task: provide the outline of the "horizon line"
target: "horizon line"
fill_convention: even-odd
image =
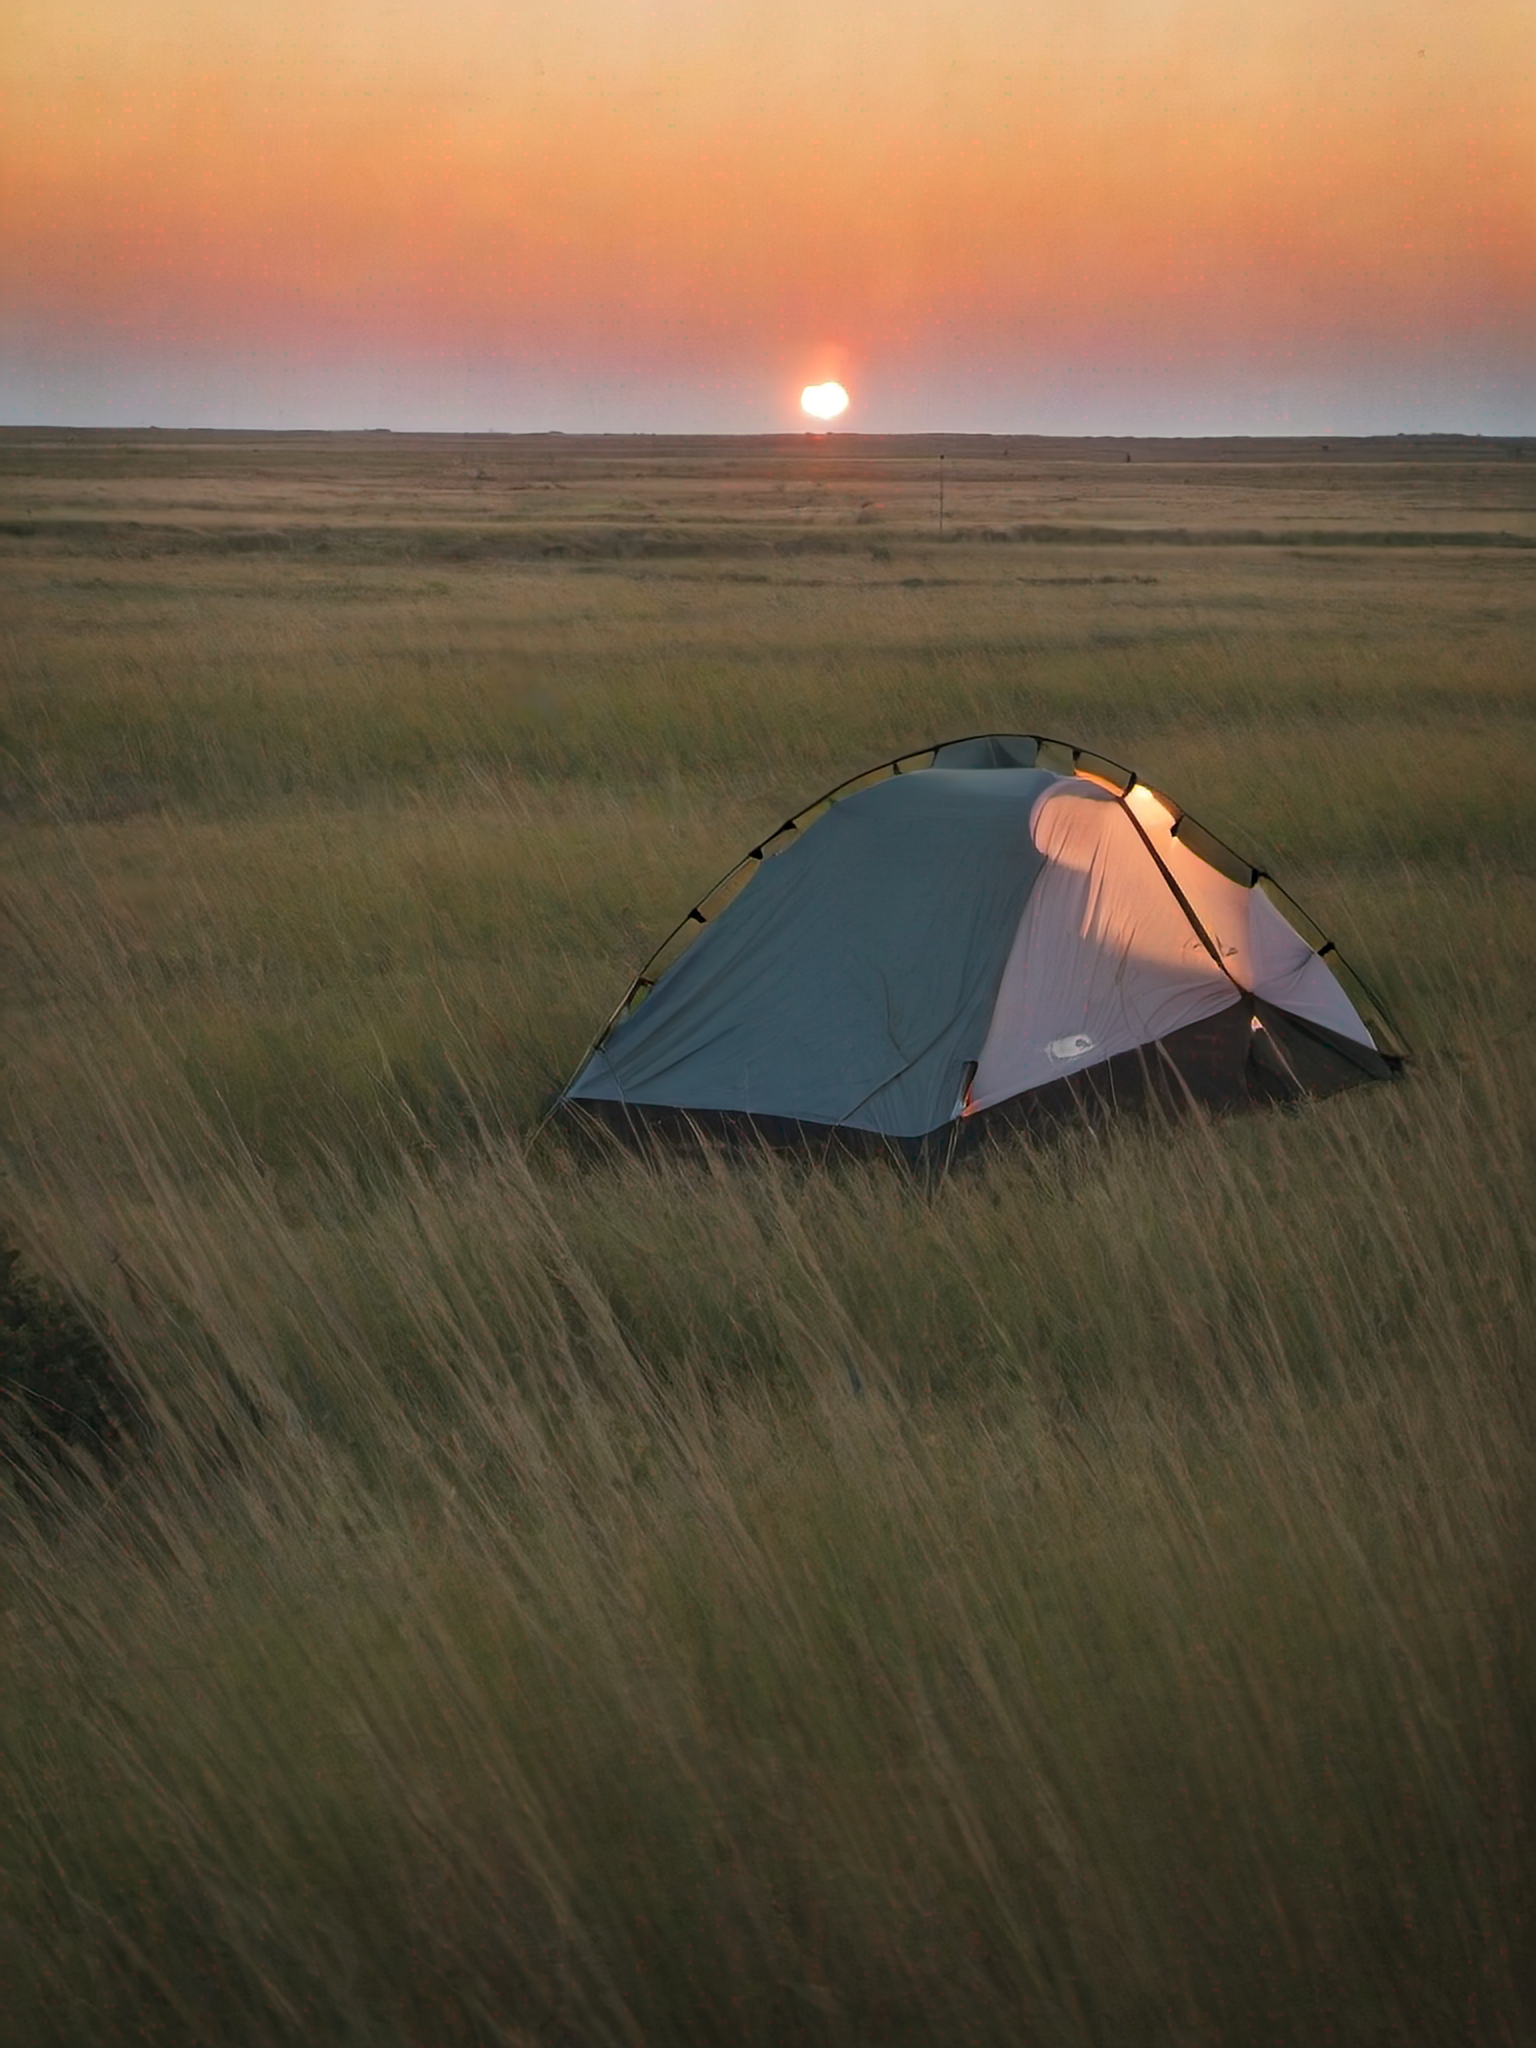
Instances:
[[[213,424],[107,423],[42,420],[0,421],[0,434],[58,433],[116,435],[231,435],[278,438],[392,436],[435,439],[704,440],[718,441],[939,440],[981,439],[1032,442],[1095,441],[1111,443],[1233,441],[1324,443],[1439,439],[1506,443],[1536,437],[1536,422],[1530,428],[1501,431],[1444,426],[1365,430],[1256,431],[1251,429],[1186,433],[1146,430],[1083,431],[993,428],[856,429],[796,428],[729,430],[630,427],[605,429],[542,427],[292,426]]]

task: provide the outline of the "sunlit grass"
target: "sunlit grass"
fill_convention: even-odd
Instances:
[[[485,570],[276,572],[267,560],[37,567],[5,708],[6,1211],[33,1262],[74,1290],[141,1387],[152,1428],[139,1457],[7,1495],[0,1559],[0,1974],[13,2035],[30,2042],[705,2043],[1524,2043],[1533,2025],[1522,1970],[1532,1744],[1528,1544],[1533,916],[1529,713],[1511,569],[1312,566],[1138,557],[1154,584],[1023,583],[1054,565],[965,547],[845,567],[819,582]],[[742,849],[823,786],[901,747],[987,726],[1053,730],[1127,760],[1277,871],[1399,1011],[1418,1055],[1402,1083],[1266,1117],[1130,1127],[990,1157],[935,1188],[888,1168],[574,1160],[532,1124],[651,944]]]

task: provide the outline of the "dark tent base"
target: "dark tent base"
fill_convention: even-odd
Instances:
[[[586,1099],[561,1101],[554,1122],[575,1137],[668,1152],[715,1146],[731,1151],[767,1151],[805,1157],[903,1158],[914,1164],[941,1167],[1015,1135],[1044,1139],[1076,1127],[1147,1109],[1174,1115],[1193,1109],[1223,1113],[1325,1096],[1367,1081],[1390,1079],[1402,1062],[1251,998],[1156,1041],[914,1138],[757,1113]]]
[[[1363,1082],[1390,1078],[1397,1065],[1378,1052],[1252,998],[1154,1042],[980,1112],[964,1121],[964,1150],[1015,1130],[1041,1137],[1082,1122],[1101,1123],[1117,1115],[1152,1108],[1175,1114],[1195,1107],[1209,1112],[1228,1112],[1329,1095]]]

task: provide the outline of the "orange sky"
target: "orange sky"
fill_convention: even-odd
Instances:
[[[746,0],[302,0],[132,0],[15,0],[0,55],[0,417],[179,423],[766,429],[794,423],[800,385],[835,373],[854,393],[847,427],[1185,431],[1536,426],[1536,5],[1505,0]]]

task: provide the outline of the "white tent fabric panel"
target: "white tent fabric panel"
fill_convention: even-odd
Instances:
[[[1262,892],[1231,881],[1176,839],[1173,814],[1148,790],[1134,788],[1125,802],[1085,780],[1055,784],[1034,804],[1031,835],[1047,863],[1031,894],[1010,951],[966,1108],[985,1109],[1228,1009],[1244,991],[1361,1044],[1373,1043],[1340,984]],[[1221,957],[1218,965],[1170,887],[1159,860],[1182,891]]]
[[[1044,793],[1031,814],[1033,838],[1047,862],[1027,903],[1003,973],[992,1018],[966,1106],[978,1111],[1149,1042],[1226,1009],[1240,994],[1212,959],[1119,800],[1086,781],[1063,782]]]
[[[1297,1017],[1322,1026],[1351,1041],[1369,1046],[1375,1043],[1337,978],[1259,887],[1244,887],[1217,871],[1174,834],[1175,816],[1151,791],[1137,785],[1126,800],[1153,847],[1219,949],[1228,970],[1242,988]]]

